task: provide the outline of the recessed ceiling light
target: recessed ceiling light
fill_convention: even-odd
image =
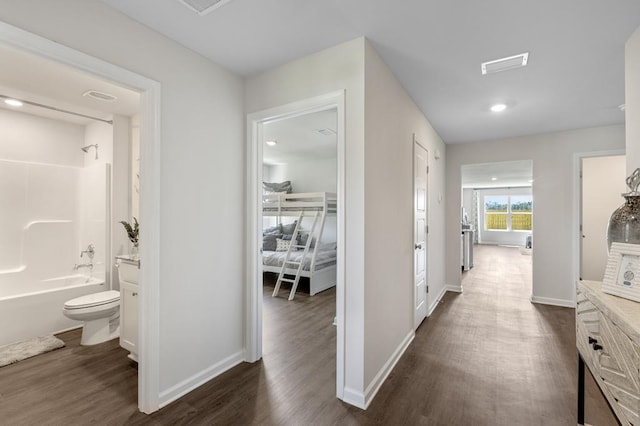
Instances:
[[[497,177],[491,177],[492,182],[493,181],[496,181],[497,179]]]
[[[507,105],[503,104],[496,104],[492,106],[490,108],[492,112],[500,112],[504,111],[507,107]]]
[[[11,106],[18,107],[23,106],[23,104],[21,101],[14,99],[5,99],[4,102],[9,105]]]
[[[265,141],[266,144],[270,146],[273,146],[277,144],[277,141],[273,140],[269,140]]]

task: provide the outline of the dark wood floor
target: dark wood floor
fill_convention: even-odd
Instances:
[[[271,288],[265,288],[264,321],[264,359],[257,363],[240,365],[150,416],[139,413],[136,407],[136,368],[115,341],[92,347],[80,347],[78,331],[59,335],[67,344],[65,348],[0,369],[0,425],[84,425],[88,424],[189,425],[405,425],[575,425],[576,359],[573,309],[530,304],[531,256],[522,256],[516,248],[482,247],[476,251],[476,267],[465,274],[462,294],[448,293],[434,313],[419,328],[415,339],[366,412],[352,407],[335,399],[335,329],[331,323],[334,315],[335,291],[330,290],[311,297],[300,291],[293,302],[287,302],[284,291],[281,298],[269,298]],[[596,426],[617,425],[592,379],[588,378],[587,421]]]

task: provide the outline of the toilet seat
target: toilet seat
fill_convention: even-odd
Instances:
[[[79,297],[67,301],[64,305],[64,310],[72,310],[92,308],[112,304],[115,302],[119,302],[120,296],[120,292],[113,290],[100,292]]]

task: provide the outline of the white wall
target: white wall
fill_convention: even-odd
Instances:
[[[479,226],[477,231],[479,236],[478,241],[481,244],[492,244],[525,246],[526,242],[526,237],[532,233],[532,231],[494,231],[485,229],[484,197],[491,195],[529,195],[533,192],[530,187],[529,188],[493,189],[482,189],[478,190],[478,198],[480,207],[478,211],[479,221]],[[534,201],[534,216],[535,214],[535,199]]]
[[[346,146],[345,161],[348,165],[345,170],[346,192],[345,197],[348,204],[345,221],[346,239],[349,243],[345,249],[346,301],[345,336],[345,394],[364,394],[363,338],[364,330],[364,199],[364,39],[360,38],[317,53],[266,72],[247,78],[245,82],[245,105],[247,114],[341,90],[346,90],[345,117]]]
[[[414,256],[413,215],[414,200],[413,187],[413,135],[429,151],[428,202],[428,278],[430,311],[445,289],[444,275],[445,223],[444,206],[445,146],[428,121],[369,43],[365,43],[365,72],[365,284],[365,385],[371,390],[386,372],[384,364],[393,359],[413,335],[414,317],[414,284],[413,261]],[[443,157],[435,161],[434,154],[437,149]],[[372,396],[370,390],[366,395],[368,399]]]
[[[460,287],[460,269],[459,220],[460,216],[461,166],[466,164],[518,160],[533,160],[534,227],[535,237],[533,255],[533,300],[539,302],[572,306],[575,298],[573,267],[577,261],[573,238],[575,224],[573,219],[575,170],[574,165],[574,153],[604,151],[624,148],[624,126],[609,126],[603,127],[536,135],[470,144],[451,144],[447,146],[447,218],[447,252],[446,280],[451,286]]]
[[[0,109],[0,158],[8,160],[82,167],[83,165],[84,154],[80,149],[84,143],[84,126],[10,110]]]
[[[293,192],[336,192],[337,184],[337,159],[313,159],[308,159],[292,161],[286,164],[270,166],[270,182],[281,182],[289,179],[292,183]],[[266,180],[263,175],[263,180],[268,181]]]
[[[244,306],[243,295],[243,239],[244,195],[244,130],[243,91],[241,78],[114,10],[97,0],[28,1],[3,0],[0,9],[0,20],[86,53],[159,82],[161,86],[160,136],[161,174],[160,191],[161,211],[145,213],[160,215],[161,232],[159,297],[160,301],[159,348],[149,348],[160,353],[159,378],[161,404],[168,401],[219,371],[242,359]],[[232,281],[219,279],[222,275],[236,278]]]
[[[627,175],[630,175],[635,169],[640,167],[640,26],[627,41],[625,47],[625,100],[626,108],[625,112],[626,120],[626,144],[627,166]]]
[[[119,222],[123,220],[133,224],[130,214],[132,201],[131,190],[131,181],[132,177],[131,168],[131,155],[134,148],[132,144],[132,122],[130,117],[115,115],[113,119],[112,134],[112,186],[111,211],[111,250],[110,255],[111,265],[111,281],[114,289],[119,289],[118,273],[115,267],[115,256],[129,253],[131,249],[131,244],[123,227]]]

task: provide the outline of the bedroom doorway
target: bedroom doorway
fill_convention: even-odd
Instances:
[[[320,339],[327,339],[312,355],[320,361],[316,366],[329,365],[327,369],[315,372],[322,376],[324,371],[333,377],[333,358],[335,358],[336,396],[342,398],[344,390],[344,243],[343,159],[344,145],[344,94],[340,92],[248,115],[249,137],[249,224],[248,258],[251,266],[248,281],[247,361],[254,362],[264,357],[265,368],[273,372],[285,358],[290,364],[296,356],[309,357],[305,352]],[[298,380],[295,367],[285,371],[291,380]],[[311,365],[303,362],[303,369]]]

